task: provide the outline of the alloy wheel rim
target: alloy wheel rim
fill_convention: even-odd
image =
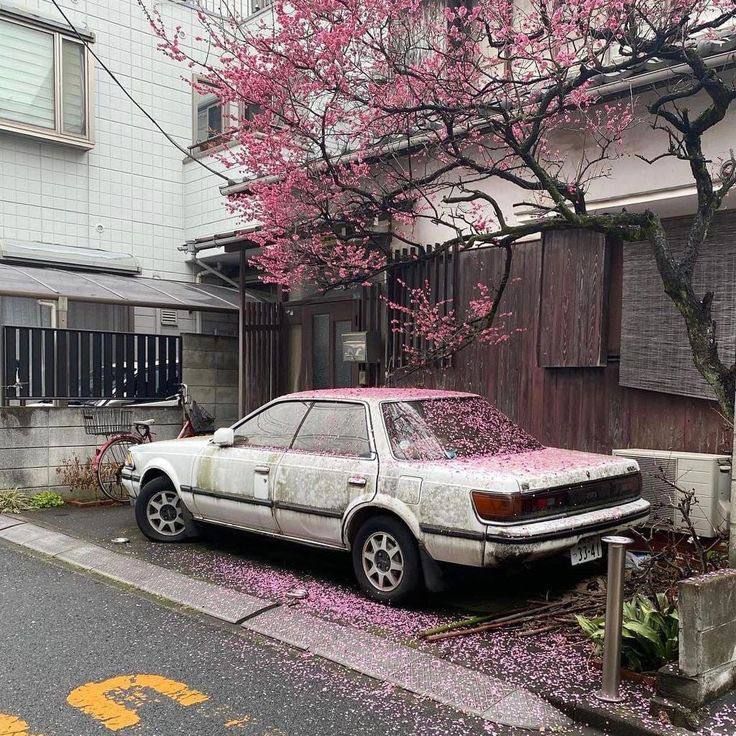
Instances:
[[[146,510],[147,519],[154,530],[165,536],[176,536],[182,532],[185,527],[181,504],[178,494],[172,491],[160,491],[149,499]]]
[[[364,572],[371,585],[377,590],[384,593],[393,591],[398,587],[403,579],[404,571],[404,562],[402,550],[396,539],[391,535],[382,531],[374,533],[367,538],[363,546],[361,558]]]

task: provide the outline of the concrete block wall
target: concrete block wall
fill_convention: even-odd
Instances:
[[[215,427],[228,426],[237,421],[238,377],[238,340],[234,337],[192,334],[184,334],[182,338],[182,381],[188,385],[192,397],[202,406],[215,417]]]
[[[699,707],[736,686],[736,569],[724,569],[713,573],[688,579],[679,584],[678,610],[680,619],[678,668],[670,666],[659,672],[658,689],[660,694],[695,708]]]
[[[94,456],[95,449],[104,438],[85,434],[82,408],[30,407],[7,407],[0,409],[0,490],[17,488],[32,493],[52,489],[70,498],[80,495],[61,485],[57,469],[65,460],[77,456],[82,463]],[[177,436],[181,427],[181,412],[177,407],[134,408],[133,419],[153,418],[157,421],[153,429],[157,440],[171,439]]]

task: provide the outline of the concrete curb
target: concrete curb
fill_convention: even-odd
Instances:
[[[641,718],[631,711],[623,704],[608,704],[604,706],[597,701],[588,699],[573,703],[565,701],[551,694],[548,698],[549,702],[572,719],[620,736],[693,736],[693,732],[671,725],[664,725],[660,728],[642,723]]]
[[[434,656],[352,627],[334,624],[304,612],[190,577],[31,523],[0,515],[0,539],[154,595],[297,648],[365,675],[494,723],[524,729],[561,731],[571,726],[573,722],[556,707],[531,692]]]

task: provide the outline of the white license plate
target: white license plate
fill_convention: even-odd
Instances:
[[[577,565],[589,562],[594,560],[599,559],[603,556],[601,537],[592,537],[590,538],[582,539],[577,545],[570,550],[571,561],[572,565]]]

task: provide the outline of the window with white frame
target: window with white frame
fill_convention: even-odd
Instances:
[[[193,145],[202,149],[210,147],[223,133],[230,124],[230,105],[222,103],[216,93],[214,87],[202,78],[195,78],[193,90]]]
[[[0,128],[42,138],[79,144],[85,147],[91,147],[90,105],[91,85],[88,51],[82,41],[55,29],[54,24],[19,19],[0,14]]]

